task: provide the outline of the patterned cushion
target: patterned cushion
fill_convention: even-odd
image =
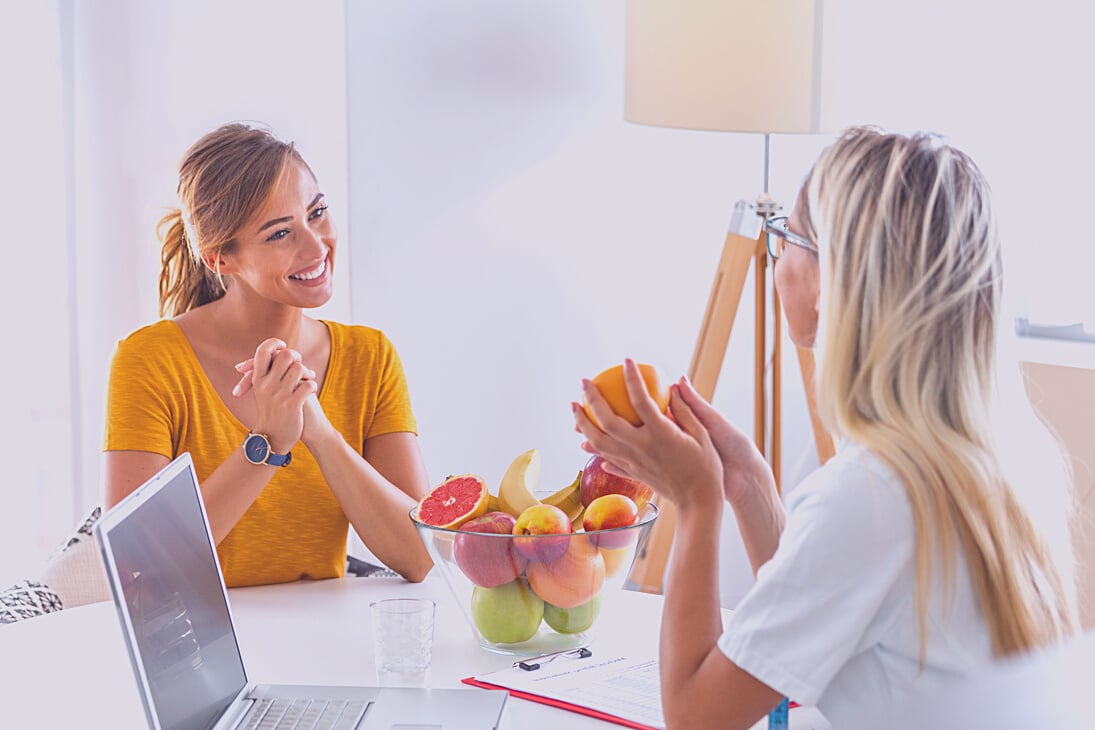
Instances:
[[[93,527],[101,515],[101,507],[94,507],[83,522],[48,559],[38,579],[58,595],[67,609],[86,604],[111,600],[109,584],[98,547],[93,535]]]
[[[101,516],[102,512],[101,507],[95,506],[91,511],[85,520],[75,532],[60,549],[61,552],[71,547],[79,541],[93,538],[93,526]]]
[[[93,533],[93,527],[101,515],[101,507],[95,507],[78,527],[47,559],[37,579],[21,581],[0,593],[0,625],[90,603],[111,600],[111,595],[106,574]]]
[[[57,594],[39,582],[23,580],[0,592],[0,624],[10,623],[61,610],[63,606],[61,599]]]

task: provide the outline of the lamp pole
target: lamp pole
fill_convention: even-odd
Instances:
[[[772,469],[777,489],[781,488],[781,312],[779,296],[773,282],[772,292],[773,332],[771,363],[771,401],[765,397],[767,342],[767,319],[765,315],[768,305],[766,288],[768,276],[768,258],[763,224],[781,210],[780,204],[773,199],[769,192],[771,133],[764,132],[763,136],[764,144],[763,189],[756,203],[757,214],[761,220],[760,240],[764,245],[758,246],[755,269],[756,287],[755,378],[756,382],[754,431],[756,444],[761,453],[766,456]],[[767,424],[769,402],[771,409],[771,430],[769,435]]]

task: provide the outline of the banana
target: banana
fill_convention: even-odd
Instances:
[[[501,511],[500,501],[498,497],[492,494],[488,498],[488,506],[487,511],[490,512],[497,511]]]
[[[533,494],[540,475],[541,465],[541,457],[537,449],[530,449],[514,459],[504,474],[500,485],[498,498],[501,509],[516,517],[529,507],[541,503]]]
[[[579,487],[582,474],[580,469],[578,474],[572,483],[541,500],[543,503],[555,506],[563,510],[571,521],[581,515],[583,508],[580,497],[580,491]]]
[[[579,503],[578,509],[575,516],[571,519],[572,529],[575,533],[584,529],[583,521],[585,508]]]

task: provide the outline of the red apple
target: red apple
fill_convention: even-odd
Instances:
[[[579,489],[582,505],[587,508],[598,497],[608,494],[620,494],[628,497],[633,501],[640,513],[653,496],[653,490],[647,485],[639,481],[610,474],[603,469],[604,459],[599,456],[595,455],[588,460],[582,472]]]
[[[528,561],[524,556],[517,553],[511,537],[516,518],[505,512],[493,511],[472,519],[462,524],[458,530],[471,534],[457,534],[453,550],[455,561],[468,579],[478,586],[492,588],[514,581],[524,570]]]
[[[572,529],[571,521],[562,509],[548,504],[536,504],[525,509],[518,517],[511,532],[516,536],[513,541],[518,552],[532,562],[551,562],[562,556],[567,550]]]
[[[597,547],[614,548],[624,547],[634,540],[634,530],[617,530],[605,533],[600,533],[596,531],[628,527],[635,524],[638,519],[638,508],[631,498],[621,494],[605,494],[593,500],[584,511],[583,526],[592,544]]]

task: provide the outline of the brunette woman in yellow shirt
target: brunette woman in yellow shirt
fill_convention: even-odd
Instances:
[[[110,372],[105,439],[105,505],[111,507],[183,451],[193,457],[227,585],[238,586],[343,576],[349,525],[378,559],[410,581],[421,581],[433,566],[407,514],[429,486],[402,366],[394,348],[380,330],[314,319],[303,314],[331,298],[337,236],[316,178],[293,145],[260,128],[231,123],[208,133],[191,146],[179,166],[179,208],[161,220],[160,321],[140,328],[118,343]]]

